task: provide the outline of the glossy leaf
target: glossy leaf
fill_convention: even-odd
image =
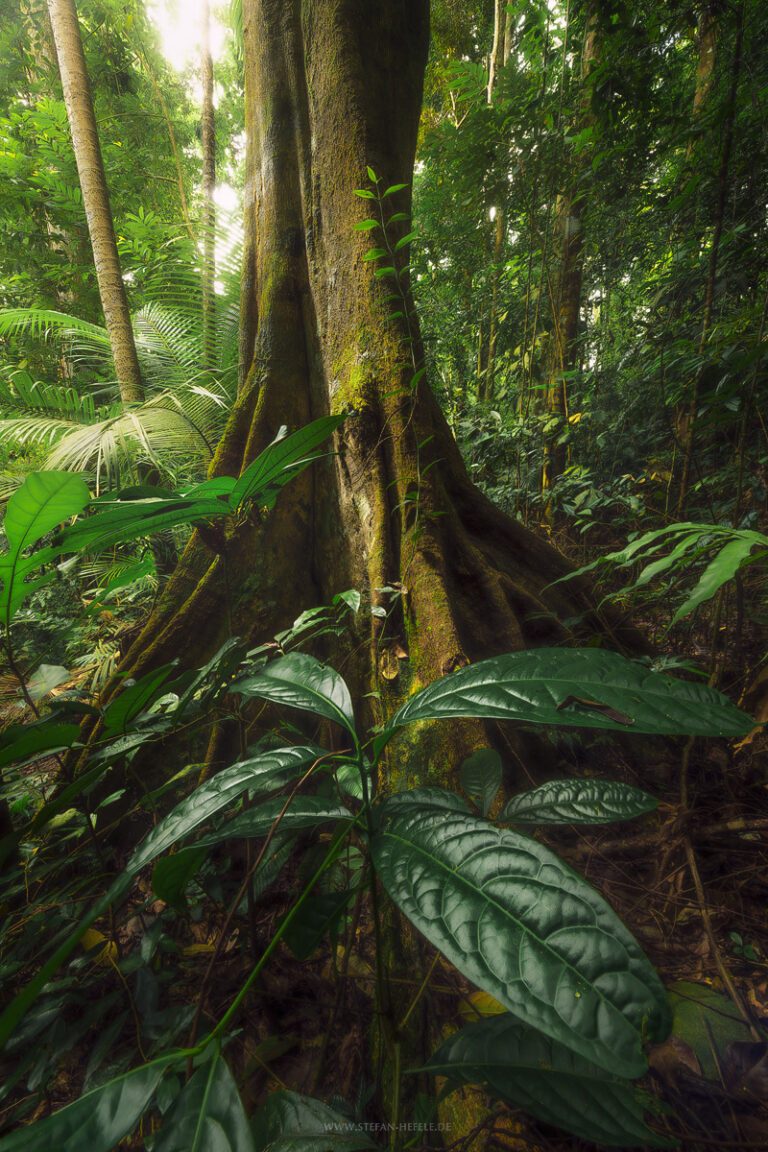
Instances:
[[[466,794],[478,801],[483,815],[487,816],[501,784],[502,774],[501,758],[495,750],[481,748],[476,751],[462,763],[460,770],[461,783]]]
[[[153,1146],[153,1152],[254,1152],[254,1144],[247,1118],[235,1082],[223,1057],[219,1053],[198,1069],[176,1098],[164,1121]]]
[[[469,814],[393,797],[379,805],[379,829],[371,844],[374,866],[388,893],[413,924],[471,981],[502,1003],[520,1019],[611,1072],[632,1078],[643,1074],[647,1064],[640,1047],[644,1039],[662,1040],[670,1029],[670,1014],[665,991],[643,951],[616,915],[587,882],[541,844],[512,831],[499,829]]]
[[[335,670],[309,655],[298,653],[291,653],[270,663],[256,676],[245,677],[232,684],[232,691],[239,692],[248,697],[256,697],[308,711],[339,723],[355,737],[355,726],[352,702],[347,685]]]
[[[280,1091],[271,1094],[264,1105],[253,1115],[251,1122],[256,1152],[315,1152],[355,1152],[376,1147],[370,1137],[351,1120],[320,1101],[291,1091]]]
[[[719,693],[702,684],[682,681],[651,671],[612,652],[595,649],[554,649],[542,648],[491,658],[453,672],[418,692],[395,713],[386,730],[388,734],[404,724],[420,720],[453,717],[471,717],[514,720],[526,723],[595,728],[673,735],[686,734],[733,737],[747,735],[754,722]]]
[[[158,862],[153,872],[152,883],[156,895],[170,903],[180,904],[186,885],[201,865],[211,847],[230,840],[264,837],[268,834],[285,805],[285,800],[279,797],[252,808],[246,809],[216,831],[191,845]],[[281,832],[292,832],[332,821],[353,820],[352,814],[342,806],[330,804],[317,797],[297,797],[281,817],[279,825]]]
[[[658,808],[658,801],[641,790],[623,783],[593,779],[584,780],[564,779],[551,781],[515,797],[506,805],[499,819],[519,824],[600,824],[635,818]]]
[[[287,769],[297,770],[316,759],[316,748],[308,746],[298,746],[279,749],[233,765],[217,774],[174,807],[146,837],[132,855],[126,870],[126,875],[133,876],[152,860],[225,807],[254,783],[269,779]]]
[[[445,1076],[454,1084],[485,1084],[490,1094],[546,1123],[598,1144],[628,1148],[639,1146],[671,1146],[647,1127],[643,1119],[643,1106],[632,1084],[611,1076],[556,1041],[504,1014],[469,1025],[450,1037],[429,1060],[427,1067],[433,1075]]]
[[[0,1152],[70,1152],[112,1152],[120,1140],[131,1132],[148,1106],[167,1063],[158,1061],[131,1071],[89,1092],[78,1100],[46,1118],[19,1129],[0,1140]]]

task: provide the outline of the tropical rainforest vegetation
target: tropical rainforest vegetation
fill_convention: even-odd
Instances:
[[[346,1152],[368,1149],[764,1148],[768,1143],[767,694],[768,400],[768,10],[757,0],[260,0],[184,7],[200,31],[196,63],[177,73],[162,53],[157,4],[124,0],[6,0],[0,42],[0,728],[0,1151]],[[224,27],[226,46],[214,55],[211,31]]]

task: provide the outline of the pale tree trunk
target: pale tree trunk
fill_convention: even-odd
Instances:
[[[552,329],[549,336],[548,381],[545,397],[548,415],[557,423],[545,444],[545,458],[541,488],[548,491],[565,469],[567,462],[567,447],[565,443],[558,443],[567,427],[568,407],[566,374],[576,368],[583,275],[584,243],[583,219],[585,203],[584,183],[577,178],[591,167],[591,148],[582,150],[578,171],[571,180],[570,187],[557,197],[554,226],[554,246],[558,279],[552,287]],[[583,90],[578,128],[583,129],[595,122],[589,107],[588,77],[592,68],[599,58],[598,28],[594,9],[587,14],[585,33],[581,56],[581,79]]]
[[[88,75],[74,0],[48,0],[49,11],[89,232],[100,297],[122,400],[126,403],[143,401],[144,394],[125,289],[122,278]]]
[[[499,294],[506,225],[505,207],[500,202],[496,207],[493,252],[493,264],[487,344],[483,342],[481,325],[479,337],[478,382],[478,398],[491,400],[494,394],[496,359],[496,347],[498,330]],[[494,39],[489,64],[489,77],[487,91],[487,103],[492,106],[500,68],[507,63],[511,49],[511,15],[507,10],[506,0],[495,0],[494,27]]]
[[[215,211],[214,197],[216,176],[215,152],[216,148],[215,129],[213,66],[210,43],[210,0],[204,0],[202,15],[202,73],[203,91],[202,114],[202,152],[203,156],[202,187],[203,208],[202,214],[203,266],[202,286],[203,352],[204,367],[209,371],[213,370],[216,362],[215,331]]]

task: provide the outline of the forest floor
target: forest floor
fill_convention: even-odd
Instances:
[[[611,777],[641,787],[659,799],[659,810],[636,822],[588,828],[567,827],[537,834],[598,889],[629,927],[656,967],[672,997],[675,1024],[670,1039],[650,1052],[650,1074],[641,1086],[669,1109],[649,1122],[678,1143],[682,1152],[719,1148],[768,1148],[768,937],[768,739],[759,728],[743,742],[559,736],[556,747],[559,775]],[[375,984],[372,917],[364,900],[336,942],[326,941],[308,960],[300,961],[283,943],[247,999],[227,1054],[248,1111],[258,1107],[272,1090],[287,1088],[355,1109],[374,1091],[368,1045]],[[293,898],[300,879],[291,864],[259,902],[252,924],[242,917],[226,930],[222,904],[200,890],[199,901],[181,916],[156,899],[147,880],[140,879],[114,938],[119,956],[150,955],[154,988],[131,991],[107,947],[91,969],[89,996],[129,995],[130,1007],[121,1030],[112,1039],[113,1049],[148,1046],[165,1018],[175,1021],[169,1043],[185,1043],[197,1007],[202,1007],[200,1029],[223,1014]],[[758,673],[763,655],[761,622],[726,606],[718,624],[719,651],[714,662],[721,688],[750,711],[763,715]],[[463,1089],[486,1114],[478,1128],[448,1141],[459,1152],[485,1148],[578,1152],[595,1146],[528,1120],[519,1124],[479,1089]],[[427,1014],[443,1028],[458,1011],[467,1020],[489,1008],[455,970],[423,945],[425,972],[435,961],[421,994]],[[663,656],[686,657],[709,669],[711,617],[704,614],[684,634],[670,638],[659,608],[646,604],[635,616]],[[26,1121],[79,1097],[94,1041],[92,1031],[64,1056],[44,1098]],[[237,855],[219,860],[229,885],[245,870]],[[146,1130],[123,1146],[140,1150]],[[17,1091],[3,1103],[3,1109],[23,1098]],[[415,994],[423,980],[410,980]]]

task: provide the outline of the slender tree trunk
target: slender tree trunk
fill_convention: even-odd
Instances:
[[[587,171],[591,163],[591,148],[582,150],[578,171],[571,180],[569,188],[557,197],[554,228],[558,280],[552,301],[553,327],[549,337],[548,380],[546,395],[547,411],[556,423],[545,445],[545,460],[541,488],[548,491],[565,469],[567,462],[567,444],[560,441],[567,426],[568,407],[567,392],[567,374],[577,366],[584,251],[584,234],[583,221],[585,197],[583,180],[578,178]],[[590,9],[587,16],[585,34],[581,57],[582,98],[578,127],[584,129],[592,124],[588,83],[590,71],[599,58],[599,47],[597,23],[594,9]]]
[[[712,329],[714,294],[720,246],[725,216],[726,202],[729,183],[729,171],[736,111],[738,87],[741,67],[743,32],[744,5],[740,4],[737,13],[737,26],[731,70],[731,77],[725,113],[725,124],[718,173],[718,192],[712,239],[710,247],[704,305],[704,314],[697,355],[702,365],[693,381],[685,423],[684,456],[677,510],[678,519],[682,518],[687,498],[694,447],[699,394],[703,370],[703,355]],[[715,50],[713,45],[708,56],[713,60]],[[697,97],[699,94],[699,76],[697,76]],[[711,82],[711,74],[707,79],[707,87]],[[701,74],[701,52],[699,70]],[[707,40],[711,39],[708,31]]]
[[[483,345],[481,337],[478,371],[478,399],[492,399],[494,391],[496,348],[498,333],[499,290],[501,276],[506,218],[505,207],[501,201],[496,207],[493,252],[493,262],[490,309],[489,313],[487,346],[483,358]],[[495,0],[494,40],[489,65],[489,77],[487,91],[488,104],[492,105],[500,68],[508,62],[511,40],[511,17],[507,10],[506,0]]]
[[[115,370],[124,403],[141,402],[144,394],[125,289],[122,278],[88,75],[74,0],[48,0],[48,6],[88,226],[102,307],[111,345]]]
[[[216,363],[215,310],[215,207],[214,198],[216,175],[215,153],[216,149],[214,104],[213,65],[210,43],[210,0],[204,0],[202,15],[202,69],[203,91],[202,116],[202,145],[203,161],[202,184],[203,210],[202,226],[203,252],[202,302],[203,314],[203,357],[206,370],[213,371]]]

